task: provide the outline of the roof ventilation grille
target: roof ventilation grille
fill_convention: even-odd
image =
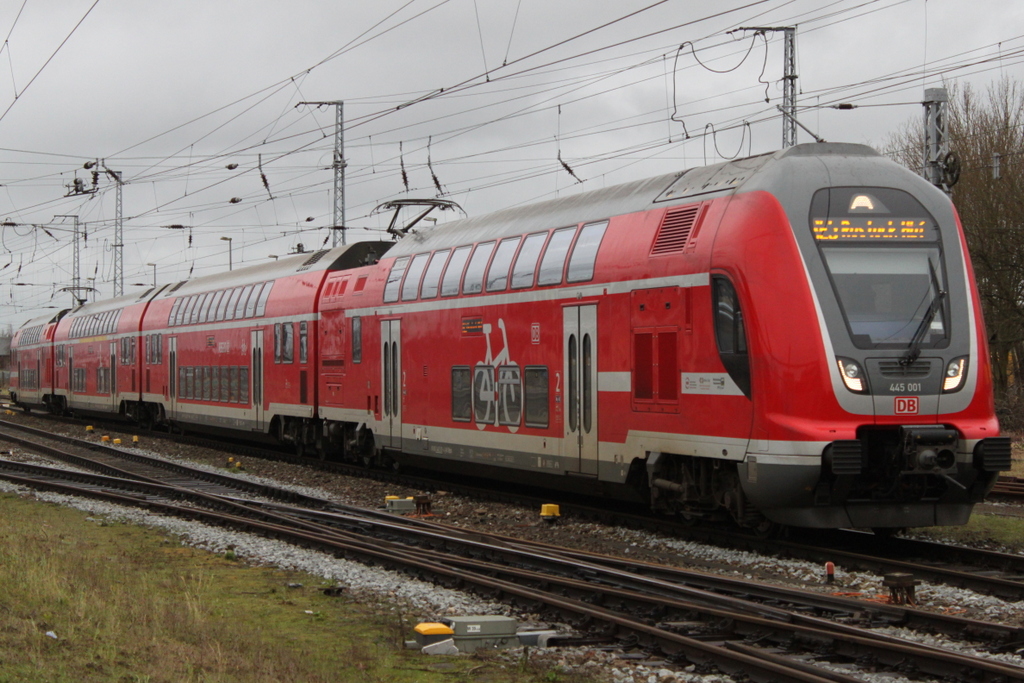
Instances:
[[[308,269],[320,260],[327,254],[329,250],[321,250],[316,252],[301,265],[297,270],[300,271]]]

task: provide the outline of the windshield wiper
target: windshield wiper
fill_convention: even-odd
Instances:
[[[920,355],[920,345],[924,338],[947,293],[940,288],[935,269],[930,258],[928,262],[932,283],[936,291],[936,295],[932,299],[924,315],[909,344],[906,352],[899,361],[901,365],[908,366],[914,363]]]

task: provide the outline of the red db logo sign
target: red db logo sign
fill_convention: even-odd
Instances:
[[[916,415],[919,411],[919,397],[895,397],[894,413],[897,415]]]

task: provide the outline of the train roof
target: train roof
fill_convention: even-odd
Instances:
[[[156,298],[177,297],[240,286],[258,282],[270,281],[293,275],[319,271],[342,270],[372,264],[393,246],[391,242],[363,241],[328,249],[281,258],[268,263],[260,264],[187,280],[165,288]]]
[[[154,292],[154,288],[148,288],[140,292],[136,292],[109,299],[84,304],[68,311],[68,317],[72,318],[81,316],[107,312],[113,310],[119,310],[134,304],[143,302],[152,296]],[[156,290],[168,287],[164,285]]]
[[[732,194],[754,177],[771,161],[790,156],[850,156],[861,157],[880,156],[876,151],[865,145],[842,143],[806,143],[771,153],[749,157],[631,182],[525,206],[508,208],[486,215],[454,221],[408,234],[388,253],[388,257],[408,255],[522,234],[533,231],[578,224],[649,209],[653,204],[668,205]]]
[[[21,325],[15,332],[31,328],[37,326],[41,326],[57,322],[69,312],[68,309],[63,309],[55,313],[50,313],[30,319]]]

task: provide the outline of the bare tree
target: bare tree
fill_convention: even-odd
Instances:
[[[962,170],[959,181],[952,189],[952,198],[961,218],[975,271],[988,333],[996,395],[1000,405],[1016,405],[1024,390],[1024,89],[1018,82],[1005,79],[993,84],[982,97],[968,85],[951,87],[947,119],[950,148],[961,158]],[[924,150],[922,121],[907,124],[889,139],[884,152],[898,162],[917,172],[923,168]],[[1018,422],[1017,416],[1001,415],[1003,421]]]

